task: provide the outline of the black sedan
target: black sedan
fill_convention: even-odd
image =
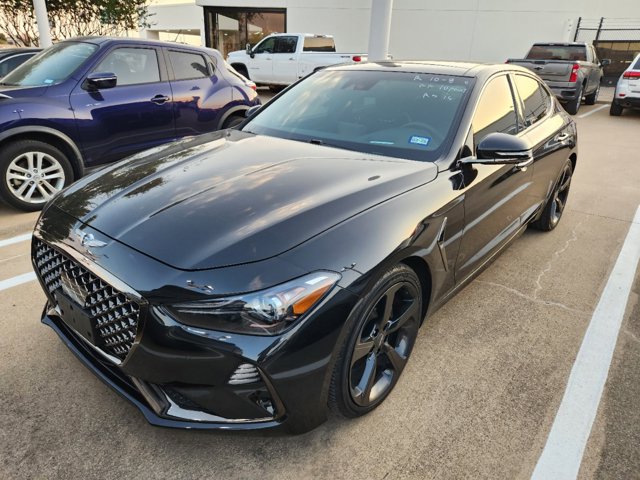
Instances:
[[[304,432],[323,422],[329,407],[349,418],[363,415],[380,405],[394,388],[410,356],[420,325],[528,226],[552,231],[563,214],[577,157],[575,124],[538,77],[521,67],[452,63],[392,62],[327,68],[289,87],[266,106],[254,108],[237,130],[226,130],[148,150],[78,181],[48,204],[37,223],[32,246],[33,266],[48,297],[42,321],[53,328],[86,366],[139,409],[155,425],[189,428],[254,429],[285,425],[292,432]]]
[[[6,75],[41,51],[39,48],[6,48],[4,49],[0,49],[0,79]]]

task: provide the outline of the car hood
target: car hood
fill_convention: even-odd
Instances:
[[[4,100],[16,98],[27,97],[31,97],[42,96],[46,91],[50,87],[46,86],[6,86],[0,85],[0,100]]]
[[[379,203],[435,178],[438,170],[434,164],[383,157],[234,131],[216,133],[181,142],[140,154],[78,182],[56,199],[55,206],[102,233],[168,265],[184,270],[198,270],[258,261],[274,256]]]

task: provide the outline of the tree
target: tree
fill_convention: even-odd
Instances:
[[[97,0],[80,2],[76,0],[47,0],[47,6],[52,39],[57,41],[76,36],[101,35],[122,35],[128,30],[149,26],[147,22],[148,14],[146,0]],[[32,0],[0,0],[0,33],[5,35],[7,39],[20,46],[38,45],[38,39],[37,28],[34,16]]]

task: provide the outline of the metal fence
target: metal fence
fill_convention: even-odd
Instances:
[[[640,19],[621,19],[609,18],[587,19],[580,17],[578,21],[573,41],[592,42],[598,53],[599,59],[611,59],[611,64],[604,67],[604,74],[603,83],[611,85],[615,84],[617,80],[633,59],[640,51]]]

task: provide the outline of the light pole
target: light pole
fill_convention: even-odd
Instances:
[[[39,46],[43,48],[51,46],[52,44],[50,29],[45,1],[46,0],[33,0],[33,3],[39,35]]]
[[[368,57],[368,61],[382,61],[387,60],[392,12],[393,0],[372,0],[371,17],[369,42]]]

